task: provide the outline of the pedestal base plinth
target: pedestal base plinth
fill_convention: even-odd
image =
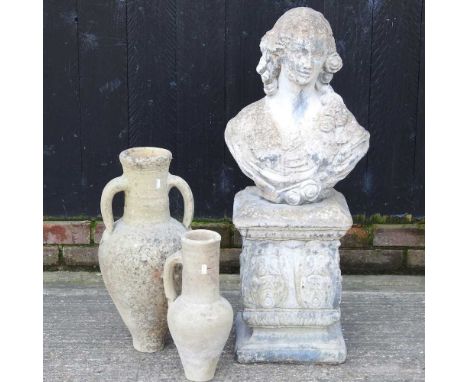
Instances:
[[[265,362],[292,363],[317,363],[336,364],[343,363],[346,358],[346,348],[339,322],[327,327],[264,328],[250,328],[242,318],[242,314],[238,313],[236,319],[236,355],[239,363],[261,363]]]
[[[243,310],[238,313],[236,321],[236,353],[239,363],[273,362],[296,363],[328,363],[335,364],[345,362],[346,348],[340,325],[341,275],[339,264],[339,240],[353,224],[345,199],[340,193],[333,191],[330,197],[320,202],[307,205],[295,206],[271,203],[261,198],[254,187],[249,187],[235,196],[233,220],[243,239],[243,247],[241,255],[241,295]]]

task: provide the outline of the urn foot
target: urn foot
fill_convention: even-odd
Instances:
[[[132,338],[133,342],[133,346],[136,350],[140,352],[151,353],[155,352],[162,351],[164,347],[164,341],[160,339],[153,339],[147,335],[135,336],[133,334]]]

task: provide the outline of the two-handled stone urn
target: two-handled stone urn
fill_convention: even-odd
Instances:
[[[171,152],[162,148],[146,147],[138,147],[123,151],[119,157],[123,170],[123,175],[110,181],[103,190],[101,201],[101,211],[105,229],[99,247],[99,262],[105,285],[123,320],[131,333],[135,349],[144,352],[154,352],[162,349],[164,345],[164,338],[168,330],[167,321],[167,304],[163,287],[163,267],[166,259],[181,248],[181,236],[190,226],[193,216],[193,198],[190,188],[182,178],[169,174],[169,167],[172,157]],[[184,200],[184,213],[183,224],[170,216],[168,192],[173,187],[179,188]],[[112,201],[115,194],[122,191],[125,193],[125,206],[122,218],[114,222],[112,210]]]

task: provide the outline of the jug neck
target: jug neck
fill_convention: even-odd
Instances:
[[[195,244],[188,243],[182,239],[182,255],[183,259],[182,284],[182,296],[186,297],[195,303],[204,304],[215,302],[220,298],[219,289],[219,267],[220,245],[219,241],[203,244],[199,243]]]

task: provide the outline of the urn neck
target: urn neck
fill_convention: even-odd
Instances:
[[[127,180],[129,185],[125,193],[125,201],[123,221],[129,224],[139,222],[158,223],[167,221],[170,217],[169,202],[167,182],[170,162],[172,157],[170,152],[164,149],[145,147],[139,147],[126,150],[120,154],[120,160],[122,164],[124,176]]]
[[[217,232],[206,230],[194,230],[186,233],[182,239],[182,260],[183,264],[182,281],[182,296],[186,297],[195,303],[203,304],[215,302],[220,298],[219,291],[219,267],[220,245],[221,237]]]

